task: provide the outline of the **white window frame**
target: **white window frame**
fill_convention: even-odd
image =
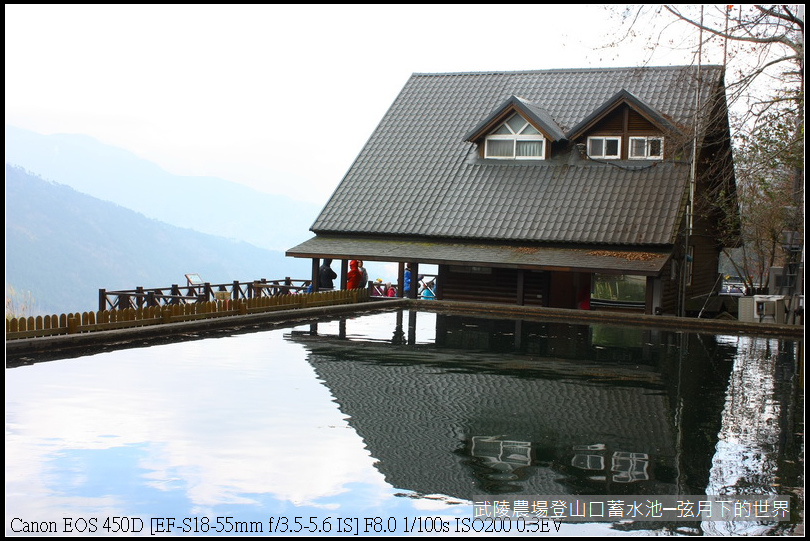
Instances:
[[[528,127],[532,125],[522,117],[522,115],[515,114],[527,123],[516,134],[507,121],[516,115],[509,116],[509,119],[498,125],[498,128],[505,125],[512,133],[508,134],[494,134],[488,135],[485,139],[484,158],[489,159],[514,160],[545,160],[546,138],[541,134],[535,134],[525,135],[521,133]],[[512,147],[511,155],[507,156],[490,155],[489,150],[489,141],[512,141]],[[517,144],[521,141],[540,142],[540,153],[536,156],[517,156]]]
[[[645,137],[634,136],[629,138],[628,158],[636,160],[663,160],[664,138],[656,136]],[[634,155],[634,142],[639,140],[644,141],[644,155]],[[650,154],[650,141],[659,141],[661,154],[656,156]]]
[[[587,139],[587,153],[589,158],[608,159],[620,159],[621,155],[621,148],[622,136],[589,136]],[[603,155],[599,155],[591,154],[591,140],[602,140]],[[607,141],[614,141],[618,142],[616,155],[605,155],[604,151],[607,147]]]

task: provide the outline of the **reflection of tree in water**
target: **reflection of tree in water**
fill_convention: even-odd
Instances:
[[[794,342],[741,337],[729,382],[718,441],[706,493],[716,495],[779,494],[781,461],[784,457],[785,432],[792,423],[786,404],[790,404],[789,396],[793,379],[792,361],[795,357],[792,350]],[[754,535],[769,533],[774,525],[749,522],[713,522],[706,524],[706,529],[713,533]],[[795,500],[790,507],[795,509]]]
[[[722,416],[722,423],[708,489],[715,494],[732,494],[761,493],[765,487],[773,486],[777,467],[776,460],[781,430],[780,423],[781,405],[775,398],[775,383],[774,379],[776,356],[770,349],[769,344],[765,344],[765,355],[759,348],[756,339],[751,339],[747,345],[741,345],[731,373],[725,405]]]

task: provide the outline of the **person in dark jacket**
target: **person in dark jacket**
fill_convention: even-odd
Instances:
[[[319,287],[321,290],[326,289],[334,289],[334,284],[333,280],[338,276],[331,267],[332,259],[325,259],[319,270]]]

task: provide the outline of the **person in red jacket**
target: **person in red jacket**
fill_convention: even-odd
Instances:
[[[350,260],[350,269],[347,275],[347,286],[346,286],[348,290],[357,289],[362,287],[362,275],[359,269],[359,265],[357,260]]]

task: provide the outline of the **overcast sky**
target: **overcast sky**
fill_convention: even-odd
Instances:
[[[43,134],[80,133],[131,151],[175,174],[216,176],[271,193],[283,193],[304,200],[324,204],[412,73],[524,70],[561,68],[635,66],[648,59],[638,45],[607,49],[601,48],[616,37],[608,11],[601,5],[549,5],[464,4],[458,5],[58,5],[5,5],[6,123]],[[689,64],[690,53],[658,52],[655,65]]]

